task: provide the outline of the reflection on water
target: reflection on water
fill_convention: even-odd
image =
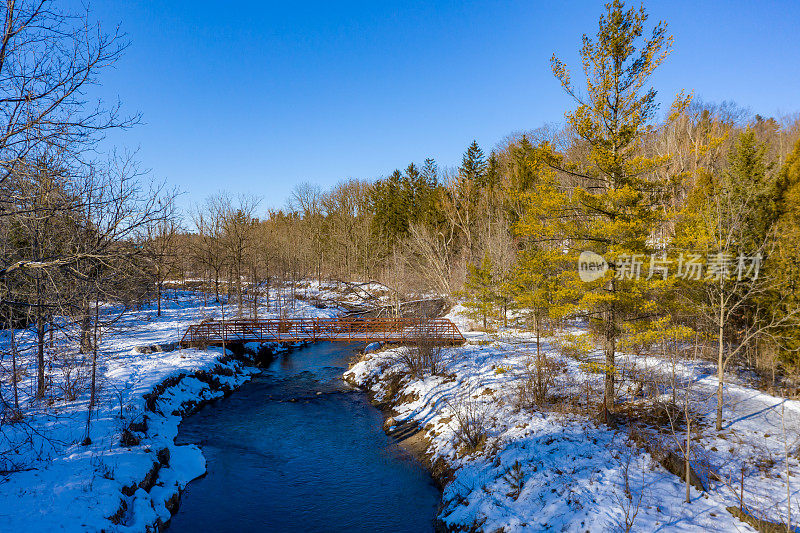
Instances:
[[[328,343],[314,345],[278,357],[265,372],[227,398],[205,407],[182,423],[177,442],[200,444],[207,461],[208,475],[189,484],[182,498],[180,509],[170,522],[170,532],[193,531],[431,531],[440,495],[426,470],[382,432],[382,416],[361,393],[349,390],[340,379],[352,350]]]

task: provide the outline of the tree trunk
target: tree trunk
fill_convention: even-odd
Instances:
[[[19,411],[18,391],[17,374],[17,367],[16,363],[17,359],[17,350],[15,338],[15,330],[12,322],[9,328],[11,336],[12,369],[12,381],[14,401],[14,407],[16,411]]]
[[[37,365],[38,369],[37,376],[37,398],[44,398],[45,388],[44,357],[45,335],[45,320],[40,308],[38,311],[37,322]]]
[[[716,431],[722,431],[722,415],[724,399],[723,395],[724,385],[724,328],[724,302],[722,293],[720,296],[720,308],[718,330],[718,368],[717,372],[718,376],[717,402],[716,415]]]
[[[84,315],[81,321],[80,348],[80,354],[87,354],[91,352],[92,348],[92,344],[90,336],[91,318],[89,309],[87,303],[87,307],[84,312]]]
[[[543,368],[540,345],[540,327],[538,315],[535,319],[536,336],[537,362],[537,398],[540,402],[544,400],[543,381],[543,375],[542,377]]]
[[[687,384],[685,410],[686,428],[685,459],[685,474],[686,496],[686,503],[691,503],[691,467],[690,462],[691,440],[691,422],[689,404],[690,386],[690,382]]]
[[[162,282],[159,280],[156,285],[157,285],[157,316],[160,317],[161,315],[162,307],[161,309],[162,291]]]
[[[791,499],[790,469],[789,466],[789,447],[787,439],[785,419],[785,408],[786,398],[784,393],[781,405],[781,420],[783,437],[784,451],[784,459],[786,467],[786,483],[787,505],[787,516],[786,529],[787,533],[791,533],[793,529],[791,526],[792,522]]]
[[[98,332],[99,326],[99,300],[96,300],[95,305],[95,311],[93,332],[92,363],[91,378],[90,399],[87,416],[86,433],[86,437],[84,441],[84,445],[91,444],[90,432],[91,424],[91,418],[96,400],[96,377],[97,361],[99,338]]]
[[[616,333],[614,323],[614,315],[613,310],[608,310],[606,313],[604,329],[605,329],[604,349],[605,359],[605,378],[604,407],[607,412],[613,411],[615,398],[615,351]]]
[[[241,271],[241,266],[242,260],[240,256],[237,260],[237,266],[236,270],[237,280],[238,304],[238,313],[241,317],[243,306],[243,291]]]

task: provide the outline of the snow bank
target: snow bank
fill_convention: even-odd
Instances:
[[[685,485],[640,448],[631,444],[624,432],[613,430],[568,412],[519,410],[515,408],[514,391],[536,347],[528,334],[504,332],[501,339],[467,331],[468,345],[447,349],[444,376],[427,376],[423,379],[410,379],[397,358],[405,348],[395,348],[367,355],[344,375],[349,381],[368,389],[376,401],[392,405],[395,424],[415,424],[422,428],[431,467],[445,485],[439,522],[449,530],[520,531],[595,531],[626,530],[626,523],[641,531],[753,531],[726,511],[727,502],[718,493],[701,493],[692,487],[692,503],[685,503]],[[466,410],[481,413],[487,437],[479,448],[471,452],[457,436],[460,430],[458,418]],[[550,357],[561,358],[569,375],[582,372],[575,360],[565,360],[551,348],[546,338],[544,348]],[[456,323],[466,326],[463,317]]]
[[[188,482],[205,473],[205,460],[198,446],[173,444],[182,418],[205,402],[219,398],[248,380],[259,370],[215,348],[143,353],[138,347],[179,341],[187,326],[206,318],[220,318],[221,308],[203,305],[202,298],[187,292],[176,292],[174,299],[163,301],[161,318],[150,308],[125,316],[118,326],[104,334],[99,361],[97,405],[91,421],[90,444],[85,445],[88,396],[85,392],[73,402],[56,399],[53,405],[40,405],[28,396],[21,398],[27,416],[19,424],[3,424],[0,452],[7,464],[23,470],[2,475],[0,479],[0,531],[144,531],[167,522],[179,503],[179,494]],[[298,301],[294,314],[298,316],[329,315],[336,310],[320,310]],[[23,332],[16,332],[23,349],[30,340]],[[34,368],[34,360],[22,361],[29,369]],[[264,308],[263,316],[275,316]]]

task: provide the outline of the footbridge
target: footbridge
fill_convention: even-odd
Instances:
[[[457,345],[465,343],[465,339],[458,329],[449,319],[439,318],[296,318],[292,319],[240,319],[225,321],[208,321],[189,326],[180,343],[183,347],[254,342],[266,343],[273,342],[326,341],[357,342],[381,342],[403,344],[418,344]]]

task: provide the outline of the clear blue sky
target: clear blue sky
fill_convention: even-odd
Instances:
[[[282,206],[295,184],[306,180],[326,187],[348,177],[375,178],[430,156],[445,166],[459,164],[463,150],[474,137],[487,152],[508,133],[563,120],[564,111],[572,106],[551,73],[548,60],[554,51],[577,72],[581,33],[593,33],[604,4],[600,1],[394,2],[314,2],[129,0],[90,3],[94,16],[108,27],[120,22],[131,46],[114,71],[104,74],[102,96],[122,100],[125,110],[142,113],[145,124],[112,139],[117,146],[139,149],[139,159],[152,173],[187,192],[180,201],[184,207],[217,191],[250,192],[263,197],[262,207]],[[651,21],[666,19],[675,38],[674,52],[653,78],[661,99],[668,100],[683,88],[708,101],[732,100],[762,115],[800,111],[800,2],[647,1]]]

